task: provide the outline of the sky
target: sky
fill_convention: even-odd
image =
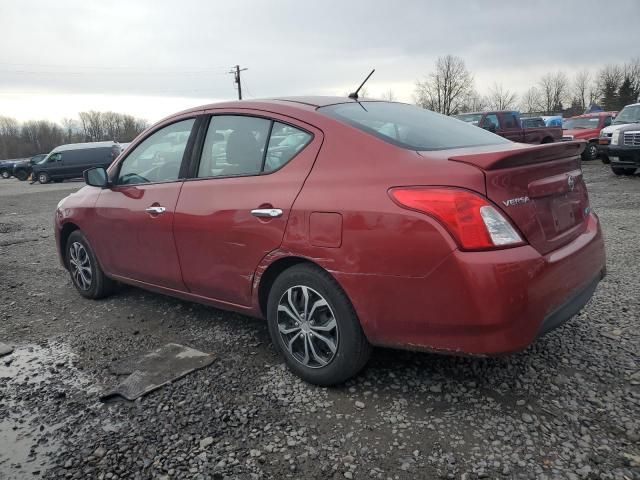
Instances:
[[[180,0],[102,0],[0,0],[0,114],[23,121],[42,118],[58,121],[84,110],[109,110],[126,113],[154,122],[181,109],[238,97],[230,70],[237,64],[248,69],[242,73],[243,94],[246,99],[299,95],[343,95],[355,88],[373,67],[377,70],[366,86],[370,96],[378,96],[391,89],[398,100],[411,102],[416,83],[430,73],[437,58],[450,53],[464,59],[475,80],[475,88],[482,93],[496,83],[521,94],[548,72],[562,70],[569,75],[586,68],[594,71],[603,64],[623,63],[640,54],[640,0],[621,0],[611,3],[593,0],[463,1],[389,0],[324,0],[317,2],[298,0]]]

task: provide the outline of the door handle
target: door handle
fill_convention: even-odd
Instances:
[[[153,206],[146,208],[146,210],[145,211],[152,214],[161,214],[165,212],[166,210],[166,208],[161,206]]]
[[[281,209],[273,208],[266,208],[264,209],[257,209],[251,210],[251,214],[256,217],[263,218],[276,218],[282,216],[283,212]]]

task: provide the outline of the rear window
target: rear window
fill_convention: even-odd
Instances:
[[[318,111],[379,138],[387,142],[406,149],[423,151],[428,150],[440,150],[467,147],[510,143],[510,141],[492,133],[465,122],[408,104],[384,102],[351,102],[318,108]]]

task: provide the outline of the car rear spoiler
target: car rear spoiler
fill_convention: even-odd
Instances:
[[[532,164],[547,162],[555,160],[576,157],[580,155],[586,146],[586,141],[569,141],[531,146],[527,148],[512,150],[453,156],[448,160],[470,164],[485,170],[494,170]]]

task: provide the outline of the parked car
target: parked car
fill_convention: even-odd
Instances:
[[[604,163],[609,163],[609,147],[614,132],[622,128],[627,124],[640,123],[640,103],[628,105],[622,109],[613,121],[611,125],[602,129],[599,138],[598,153],[602,158]]]
[[[0,177],[4,179],[8,179],[12,176],[13,168],[16,163],[22,159],[11,159],[9,160],[0,160]]]
[[[563,135],[562,140],[586,140],[588,143],[582,155],[582,160],[595,160],[598,155],[598,143],[600,131],[611,124],[617,113],[618,112],[600,112],[585,114],[563,120]]]
[[[329,386],[353,376],[366,364],[373,345],[461,354],[492,355],[523,350],[538,337],[566,321],[586,304],[605,272],[604,246],[598,218],[591,210],[579,158],[585,142],[565,142],[533,146],[513,142],[458,120],[405,104],[334,97],[307,97],[276,100],[232,102],[205,106],[175,114],[146,130],[108,170],[98,167],[85,171],[86,187],[60,201],[54,217],[58,253],[80,295],[95,299],[110,294],[116,281],[266,319],[271,338],[291,369],[308,382]]]
[[[12,171],[13,176],[19,180],[24,181],[28,179],[32,172],[32,166],[42,161],[46,158],[47,154],[39,154],[27,159],[23,160],[15,163]]]
[[[633,175],[640,166],[640,123],[636,123],[623,125],[614,131],[611,138],[611,142],[608,148],[608,155],[613,173],[617,175]]]
[[[121,149],[119,144],[115,142],[92,142],[88,143],[68,144],[57,147],[53,150],[39,163],[32,165],[32,174],[41,184],[45,184],[52,180],[60,183],[63,179],[82,178],[84,170],[97,166],[107,168],[120,153]]]
[[[544,126],[534,127],[523,127],[521,123],[519,112],[511,111],[490,111],[488,112],[479,112],[456,115],[455,118],[475,125],[513,141],[517,142],[537,144],[542,143],[549,143],[560,140],[562,136],[562,129],[559,127],[548,127]]]

